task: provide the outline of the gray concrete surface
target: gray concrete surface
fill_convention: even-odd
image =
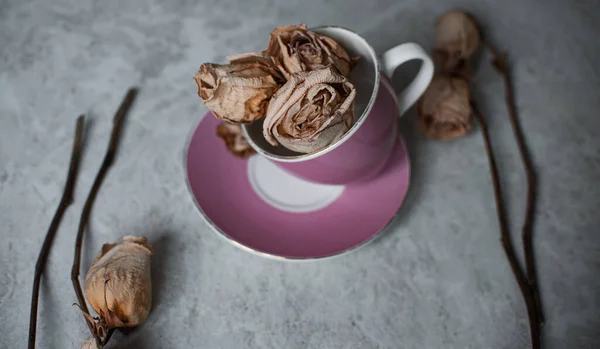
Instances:
[[[547,321],[544,331],[545,348],[600,348],[600,200],[597,187],[600,177],[599,112],[600,108],[600,6],[598,1],[517,1],[371,0],[288,1],[262,0],[181,1],[2,0],[0,8],[0,348],[23,348],[27,338],[29,302],[35,259],[63,188],[76,115],[85,112],[90,122],[75,203],[66,214],[42,280],[38,348],[79,348],[87,335],[69,279],[75,233],[82,205],[104,154],[114,110],[128,86],[139,84],[141,93],[127,125],[119,156],[99,195],[84,246],[85,268],[101,245],[128,233],[148,235],[157,252],[154,257],[155,309],[145,324],[129,335],[116,334],[112,343],[122,348],[527,348],[529,339],[525,307],[501,248],[489,175],[480,131],[452,143],[429,142],[417,133],[413,111],[403,120],[402,129],[413,155],[414,182],[407,202],[389,232],[367,247],[342,258],[310,264],[288,264],[263,259],[234,248],[214,235],[198,214],[184,184],[181,158],[186,134],[204,112],[191,77],[204,61],[222,61],[225,55],[263,48],[268,33],[278,25],[304,22],[310,25],[335,24],[352,28],[367,37],[379,53],[401,42],[414,41],[431,48],[434,18],[451,7],[467,8],[479,17],[496,43],[510,52],[514,62],[519,111],[540,176],[539,202],[535,227],[535,246]],[[479,100],[490,122],[515,235],[520,229],[525,201],[525,180],[503,102],[501,81],[485,62],[477,79]],[[415,70],[410,66],[393,79],[398,86]]]

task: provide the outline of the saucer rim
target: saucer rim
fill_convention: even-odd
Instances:
[[[406,192],[398,208],[394,214],[385,225],[369,238],[345,250],[333,254],[311,257],[292,257],[279,255],[258,250],[237,241],[219,228],[214,223],[206,214],[198,202],[192,190],[189,178],[188,164],[187,162],[190,146],[193,136],[203,120],[207,117],[215,117],[209,109],[196,123],[188,133],[182,155],[183,174],[188,192],[201,217],[216,235],[238,248],[251,254],[257,256],[272,260],[291,262],[313,262],[327,260],[343,256],[356,251],[374,241],[391,226],[391,224],[399,215],[407,197],[409,195],[412,182],[412,165],[410,153],[406,145],[404,138],[399,131],[398,138],[405,152],[408,163],[408,176]],[[251,156],[263,156],[258,153]],[[397,127],[400,127],[398,122]]]

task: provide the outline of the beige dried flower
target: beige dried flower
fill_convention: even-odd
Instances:
[[[308,153],[317,151],[333,143],[339,139],[350,129],[354,122],[354,101],[356,93],[355,87],[349,82],[347,78],[341,75],[332,66],[322,69],[297,73],[291,76],[287,83],[274,95],[269,107],[263,126],[263,134],[267,141],[274,145],[280,144],[289,149],[297,152]]]
[[[246,158],[256,153],[246,139],[243,133],[242,129],[240,125],[231,123],[225,121],[217,126],[217,135],[225,142],[226,146],[231,153],[236,156],[242,158]]]
[[[417,104],[417,112],[419,128],[427,137],[442,140],[449,140],[466,135],[473,126],[473,117],[470,102],[470,95],[468,83],[466,78],[445,74],[435,76],[427,89]]]
[[[320,69],[332,64],[341,74],[347,77],[352,67],[352,62],[347,52],[334,40],[327,36],[315,33],[307,29],[306,25],[303,24],[299,25],[291,25],[278,27],[271,34],[270,40],[267,48],[262,54],[272,57],[276,65],[288,80],[292,74],[302,71]]]
[[[228,57],[230,64],[222,65],[207,63],[203,64],[194,78],[198,88],[198,94],[202,99],[206,107],[211,110],[216,117],[235,123],[250,123],[265,116],[269,101],[272,96],[277,90],[283,81],[283,77],[276,70],[271,59],[256,53],[247,53]]]
[[[436,46],[434,54],[440,65],[441,70],[446,72],[459,70],[465,61],[472,57],[479,47],[480,41],[480,36],[477,23],[474,18],[465,12],[457,11],[450,11],[439,17],[436,23]]]
[[[106,329],[124,327],[133,327],[142,323],[148,316],[151,308],[152,292],[150,269],[150,258],[152,250],[145,237],[125,236],[120,244],[104,244],[101,251],[95,259],[87,273],[84,287],[87,300],[94,309],[100,316],[100,322]]]

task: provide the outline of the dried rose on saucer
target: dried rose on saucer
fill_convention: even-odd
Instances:
[[[274,95],[267,111],[263,126],[263,134],[267,141],[273,145],[280,144],[291,150],[302,153],[311,153],[322,149],[338,140],[350,129],[354,122],[354,102],[356,90],[353,84],[333,67],[329,67],[317,70],[300,72],[292,75],[285,85]]]
[[[276,70],[271,58],[262,56],[256,53],[247,53],[228,57],[230,64],[223,65],[207,63],[203,64],[194,78],[198,87],[198,94],[202,99],[206,107],[211,110],[216,117],[225,120],[235,123],[250,123],[265,116],[270,99],[283,82],[283,76]]]
[[[450,11],[439,17],[436,23],[436,46],[434,54],[440,65],[441,70],[445,72],[461,70],[461,65],[475,54],[480,44],[480,36],[477,23],[474,18],[465,12],[457,11]]]
[[[232,154],[241,158],[246,158],[256,153],[254,149],[250,145],[244,136],[243,132],[240,125],[230,123],[225,121],[217,126],[217,134],[225,143],[228,149]]]
[[[125,236],[120,244],[104,244],[101,251],[92,264],[86,275],[84,288],[87,300],[101,318],[99,324],[107,329],[125,327],[134,327],[142,323],[149,315],[151,306],[152,292],[150,269],[150,258],[152,250],[145,237]]]
[[[306,25],[303,24],[299,25],[291,25],[278,27],[271,34],[270,40],[267,48],[262,54],[272,57],[277,67],[288,80],[292,74],[299,72],[309,70],[321,69],[329,65],[333,65],[342,75],[348,76],[352,67],[352,62],[348,54],[343,47],[331,38],[324,35],[318,34],[307,29]]]
[[[473,125],[473,117],[470,102],[470,95],[468,83],[466,78],[445,74],[435,76],[419,101],[417,105],[417,114],[419,127],[423,134],[430,138],[442,140],[449,140],[466,135],[471,129]]]

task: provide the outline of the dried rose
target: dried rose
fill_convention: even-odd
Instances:
[[[292,75],[286,84],[274,95],[269,107],[263,126],[263,134],[269,143],[275,145],[279,143],[290,150],[303,153],[309,153],[317,151],[333,143],[342,137],[350,128],[354,122],[354,100],[356,93],[355,87],[349,82],[347,78],[341,75],[332,66],[323,69],[302,72]]]
[[[479,47],[480,41],[480,35],[478,30],[478,26],[474,18],[466,13],[458,11],[450,11],[439,17],[436,23],[436,48],[434,54],[438,60],[441,67],[442,71],[450,71],[460,69],[461,65],[473,55]]]
[[[283,77],[276,70],[271,59],[256,53],[248,53],[227,57],[231,64],[223,65],[204,63],[194,78],[198,87],[198,94],[202,99],[206,107],[211,110],[216,117],[236,123],[249,123],[260,118],[264,117],[270,99],[283,81]]]
[[[290,75],[302,71],[320,69],[332,64],[343,76],[348,76],[352,66],[351,60],[347,52],[334,40],[327,36],[315,33],[307,29],[306,24],[277,27],[271,34],[270,40],[267,48],[262,54],[272,57],[276,65],[288,80]]]
[[[255,150],[249,144],[244,135],[240,125],[230,123],[225,121],[218,125],[217,130],[217,135],[225,142],[228,149],[232,154],[241,158],[246,158],[254,154],[255,154]]]
[[[467,80],[461,77],[444,74],[435,76],[427,89],[417,104],[417,112],[419,128],[427,137],[442,140],[449,140],[466,135],[473,125],[473,118],[470,103],[470,94]]]
[[[120,244],[104,244],[101,251],[95,259],[87,273],[84,287],[87,300],[101,318],[100,322],[108,329],[122,327],[133,327],[139,325],[148,317],[151,307],[152,291],[150,269],[150,257],[153,252],[145,237],[125,236]]]

